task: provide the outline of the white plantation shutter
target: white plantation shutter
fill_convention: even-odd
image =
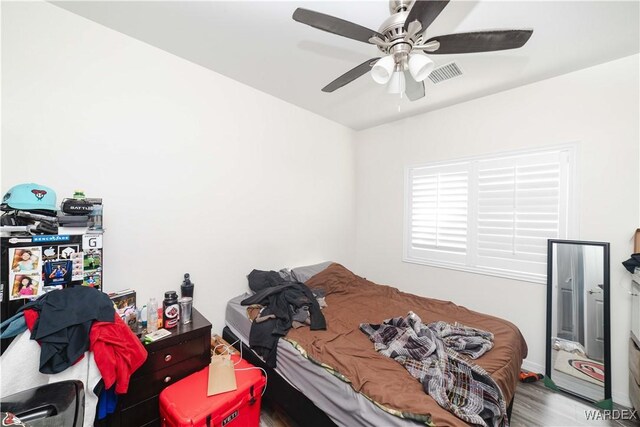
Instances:
[[[546,275],[547,239],[568,238],[571,184],[569,180],[573,169],[574,148],[565,146],[557,149],[479,158],[463,162],[412,168],[407,170],[407,204],[405,261],[445,266],[544,283]]]
[[[527,273],[544,277],[546,273],[547,239],[555,239],[566,236],[566,204],[568,200],[566,179],[568,162],[565,153],[557,151],[478,161],[477,170],[478,187],[477,204],[477,253],[475,266]]]
[[[468,163],[433,168],[418,168],[411,171],[410,178],[410,195],[411,213],[408,236],[410,244],[409,253],[415,256],[431,256],[443,261],[463,263],[466,257],[467,246],[468,174]]]

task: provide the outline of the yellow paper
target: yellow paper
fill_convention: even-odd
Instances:
[[[208,389],[208,396],[219,394],[237,389],[234,366],[228,354],[224,355],[213,355],[209,366]]]

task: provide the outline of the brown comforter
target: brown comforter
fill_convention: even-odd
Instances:
[[[355,390],[367,396],[379,404],[394,411],[422,415],[430,414],[432,423],[439,427],[464,425],[463,421],[442,408],[422,390],[422,385],[409,374],[404,367],[395,361],[377,353],[366,335],[359,330],[359,323],[379,323],[391,317],[405,316],[410,309],[420,316],[425,323],[441,320],[450,323],[459,322],[468,326],[492,332],[494,336],[494,348],[474,362],[489,372],[501,389],[508,405],[514,395],[522,360],[527,354],[527,346],[518,328],[508,321],[472,311],[451,302],[425,298],[402,292],[395,288],[376,284],[357,276],[339,264],[334,264],[305,283],[308,287],[325,289],[327,306],[323,311],[327,324],[327,331],[312,331],[307,328],[291,329],[286,338],[296,343],[305,350],[309,358],[329,366],[349,380]]]

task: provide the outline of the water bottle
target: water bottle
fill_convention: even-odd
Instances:
[[[147,328],[147,307],[148,306],[144,305],[141,310],[141,315],[140,319],[143,330]]]
[[[158,305],[154,297],[150,299],[147,305],[147,330],[149,334],[157,330],[158,320],[157,309],[158,311]]]
[[[95,230],[103,230],[102,220],[103,212],[103,207],[100,203],[93,206],[91,211],[89,215],[90,229]]]

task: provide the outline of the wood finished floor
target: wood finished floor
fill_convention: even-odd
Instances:
[[[511,427],[564,427],[587,426],[638,427],[640,423],[638,419],[634,421],[619,421],[587,420],[585,412],[597,409],[583,401],[564,394],[554,392],[546,388],[541,382],[526,384],[518,384],[511,421]],[[260,427],[301,427],[292,422],[287,416],[265,405],[262,410]]]

